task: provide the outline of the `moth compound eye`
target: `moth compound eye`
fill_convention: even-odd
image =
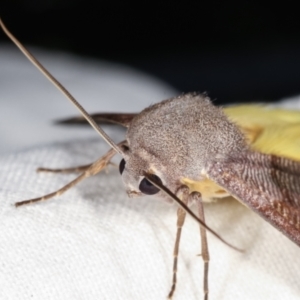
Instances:
[[[140,182],[139,189],[142,193],[143,193],[147,195],[152,195],[156,194],[161,190],[155,186],[149,181],[145,178]],[[161,179],[157,176],[153,174],[154,175],[150,175],[154,178],[153,179],[160,183],[162,183]]]
[[[126,163],[124,159],[123,158],[120,162],[119,166],[119,170],[120,174],[122,174],[124,170],[125,166]]]

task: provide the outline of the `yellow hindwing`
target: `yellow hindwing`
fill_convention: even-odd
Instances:
[[[295,111],[269,107],[265,105],[252,104],[248,105],[236,105],[223,108],[225,113],[231,121],[237,124],[246,137],[247,141],[252,148],[257,151],[268,154],[272,154],[286,157],[291,159],[300,161],[300,111]],[[214,199],[223,198],[229,195],[228,193],[208,178],[200,181],[194,181],[187,178],[182,179],[182,183],[188,186],[191,191],[199,191],[202,195],[204,201],[210,201]]]
[[[282,156],[295,160],[300,160],[300,111],[294,110],[287,110],[278,108],[274,108],[263,105],[259,105],[237,105],[224,108],[225,113],[229,119],[238,125],[240,129],[244,132],[247,140],[253,149],[262,153],[271,154]]]

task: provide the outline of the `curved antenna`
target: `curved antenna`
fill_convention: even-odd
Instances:
[[[79,111],[89,123],[107,143],[120,154],[124,157],[124,153],[121,148],[116,145],[111,139],[103,130],[94,120],[80,104],[60,82],[47,70],[14,36],[6,27],[0,17],[0,25],[4,32],[10,39],[20,50],[29,60],[48,80],[53,83],[55,87],[63,93]]]

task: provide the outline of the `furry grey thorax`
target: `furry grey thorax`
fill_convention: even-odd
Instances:
[[[141,195],[139,188],[139,183],[143,178],[143,172],[153,173],[159,177],[174,194],[181,184],[180,179],[187,178],[194,180],[201,180],[201,173],[205,172],[206,162],[223,161],[240,155],[248,148],[243,135],[237,127],[227,119],[221,108],[214,106],[206,95],[196,94],[187,94],[178,97],[162,101],[145,109],[132,120],[126,136],[129,148],[126,152],[126,165],[122,176],[129,195]]]

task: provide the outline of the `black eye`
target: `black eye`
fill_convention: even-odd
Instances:
[[[119,166],[119,170],[120,174],[122,174],[124,170],[125,166],[126,163],[124,159],[123,158],[120,162]]]
[[[159,192],[161,190],[155,186],[149,181],[145,178],[140,182],[139,189],[142,193],[143,193],[147,195],[153,195]],[[162,183],[161,179],[157,176],[153,174],[153,175],[150,176],[156,181],[161,184]]]

